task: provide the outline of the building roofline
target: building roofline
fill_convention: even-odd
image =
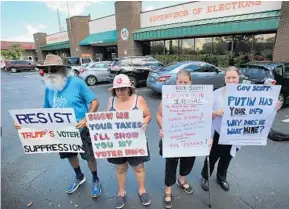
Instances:
[[[112,15],[108,15],[103,17],[97,18],[96,18],[88,21],[90,22],[101,19],[103,19],[108,17],[115,16],[115,14],[110,14]]]
[[[46,35],[49,36],[54,35],[59,33],[68,32],[67,30],[63,31],[57,32],[47,35],[49,34]]]
[[[173,5],[164,7],[151,10],[147,11],[142,11],[141,14],[144,13],[146,13],[159,10],[165,9],[178,6],[187,4],[192,3],[201,2],[199,1],[188,1],[190,2],[186,2]]]

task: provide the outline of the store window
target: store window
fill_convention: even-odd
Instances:
[[[289,64],[285,64],[284,73],[284,78],[289,78]]]
[[[178,40],[166,40],[165,43],[165,54],[171,54],[169,55],[178,54],[178,50],[179,52],[178,47],[179,49],[178,44]]]
[[[270,34],[263,34],[253,35],[253,45],[252,52],[254,56],[255,60],[268,60],[268,61],[272,60],[273,48],[274,48],[275,38],[276,34],[274,33]]]
[[[150,44],[151,49],[151,53],[154,55],[160,55],[164,54],[164,41],[151,41]]]
[[[234,35],[234,49],[233,51],[235,56],[246,55],[250,56],[252,52],[253,40],[253,36],[251,35]]]
[[[219,37],[213,37],[213,54],[221,55],[225,55],[231,53],[232,45],[232,41],[233,37],[231,36],[223,36]]]
[[[194,39],[182,39],[184,40],[180,40],[180,54],[187,55],[192,55],[196,54],[195,47],[195,43]]]
[[[197,53],[202,54],[211,54],[213,53],[212,48],[213,50],[212,46],[213,44],[212,40],[213,41],[212,37],[207,37],[209,38],[196,38],[195,41],[195,51],[196,49]]]

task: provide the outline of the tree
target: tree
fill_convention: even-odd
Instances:
[[[24,49],[18,44],[13,44],[7,49],[9,50],[1,50],[1,54],[5,59],[9,59],[16,60],[21,58],[24,52]]]

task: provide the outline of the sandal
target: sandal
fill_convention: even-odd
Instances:
[[[167,208],[171,208],[172,206],[172,194],[165,194],[164,201],[164,207]],[[165,200],[167,199],[165,198],[170,197],[170,201]]]
[[[189,184],[185,181],[182,185],[179,180],[179,178],[176,183],[179,187],[183,189],[186,193],[191,194],[193,193],[193,189],[190,184]],[[188,188],[183,187],[186,185],[188,185]]]

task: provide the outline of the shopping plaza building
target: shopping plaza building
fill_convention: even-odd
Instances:
[[[142,1],[117,1],[112,15],[92,20],[90,16],[74,16],[66,20],[67,31],[52,34],[40,33],[34,34],[34,38],[38,60],[43,60],[46,54],[51,53],[65,57],[69,56],[84,57],[89,56],[96,60],[110,60],[115,57],[146,55],[162,55],[173,54],[177,55],[206,54],[216,54],[220,55],[227,54],[237,55],[244,54],[254,54],[266,60],[283,61],[289,61],[289,2],[269,1],[238,1],[216,2],[187,2],[172,6],[144,12],[142,10]]]

